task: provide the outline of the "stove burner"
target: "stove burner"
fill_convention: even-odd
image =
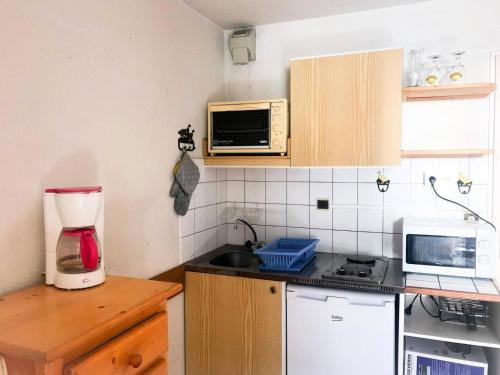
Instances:
[[[372,257],[361,255],[334,254],[334,259],[330,266],[322,273],[322,278],[327,279],[340,281],[344,283],[368,283],[381,285],[384,281],[387,268],[389,263],[387,258],[379,257]]]
[[[344,276],[344,275],[360,277],[365,278],[370,276],[372,272],[371,267],[370,265],[353,263],[347,263],[343,265],[342,265],[337,269],[336,274]]]
[[[358,264],[362,264],[372,266],[374,266],[376,262],[376,258],[374,257],[361,255],[357,255],[355,256],[348,256],[347,258],[347,262],[349,263]]]

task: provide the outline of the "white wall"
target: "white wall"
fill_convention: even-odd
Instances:
[[[168,196],[171,180],[171,171],[179,154],[176,146],[178,129],[190,123],[197,129],[198,155],[201,149],[200,139],[205,130],[207,101],[223,98],[223,31],[178,0],[91,0],[72,2],[62,0],[28,1],[7,0],[0,2],[0,250],[0,294],[43,280],[40,275],[44,268],[44,249],[42,191],[48,186],[103,185],[105,196],[105,224],[104,247],[108,273],[147,277],[163,272],[179,263],[179,219],[173,210],[173,200]]]

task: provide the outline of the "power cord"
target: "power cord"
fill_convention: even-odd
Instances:
[[[441,196],[436,190],[434,185],[436,181],[436,177],[432,176],[429,176],[429,181],[434,192],[439,198],[445,201],[452,203],[461,207],[473,214],[476,217],[490,225],[496,232],[496,227],[490,222],[479,215],[478,214],[467,207],[459,203]]]
[[[441,320],[439,321],[446,322],[453,321],[463,323],[463,320],[462,320],[458,318],[453,318],[443,319],[442,314],[442,313],[439,309],[439,305],[435,298],[433,296],[429,296],[434,303],[438,311],[437,315],[430,312],[426,306],[425,305],[423,301],[422,295],[418,294],[416,294],[408,306],[404,310],[406,315],[411,315],[413,306],[417,298],[419,298],[419,301],[423,309],[427,314],[433,318],[437,318]]]

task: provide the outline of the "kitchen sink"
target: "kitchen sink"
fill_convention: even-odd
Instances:
[[[226,267],[242,268],[246,268],[259,266],[262,262],[260,258],[256,255],[255,255],[250,251],[244,251],[230,251],[219,255],[215,257],[209,261],[210,264],[215,265]]]

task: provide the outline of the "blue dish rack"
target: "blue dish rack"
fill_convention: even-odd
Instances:
[[[260,270],[267,271],[275,271],[298,272],[304,268],[314,257],[314,251],[319,240],[315,239],[293,239],[281,238],[254,252],[262,259],[263,263],[260,267]]]

